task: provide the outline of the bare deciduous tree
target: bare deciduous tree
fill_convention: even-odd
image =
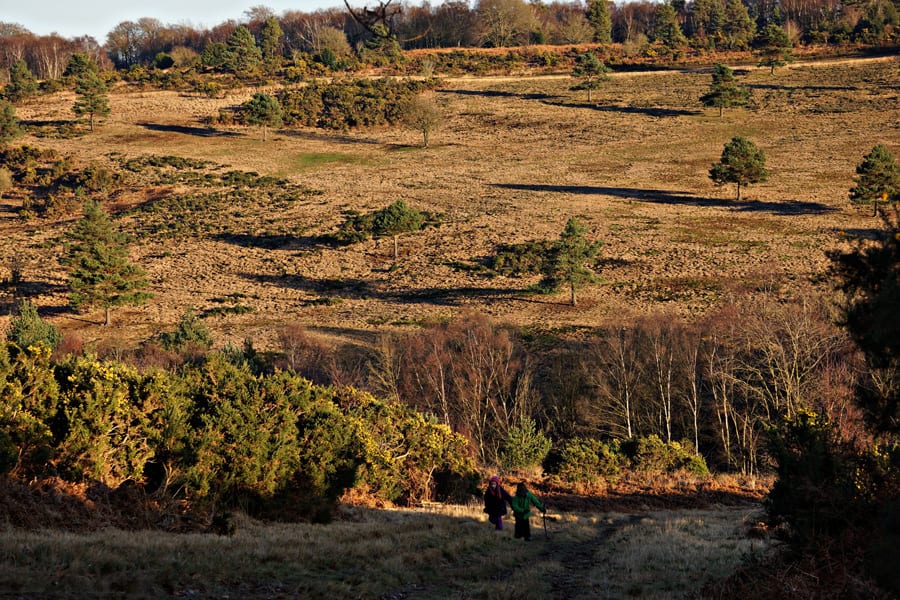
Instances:
[[[409,127],[421,133],[423,137],[423,147],[428,148],[430,134],[442,124],[443,120],[443,114],[440,108],[432,96],[415,96],[408,101],[404,107],[403,112],[403,121]]]

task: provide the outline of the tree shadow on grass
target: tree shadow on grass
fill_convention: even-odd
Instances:
[[[293,137],[311,141],[318,141],[334,143],[352,144],[380,145],[382,142],[376,139],[352,136],[338,133],[337,131],[331,132],[322,132],[303,130],[279,130],[279,135],[284,135],[288,137]]]
[[[504,91],[482,90],[445,90],[446,93],[486,97],[513,97],[528,100],[535,100],[547,105],[568,108],[584,108],[604,112],[612,112],[628,114],[641,114],[654,117],[672,117],[704,114],[698,110],[676,109],[656,107],[640,107],[605,105],[586,102],[568,102],[566,96],[555,95],[543,93],[517,93]]]
[[[243,137],[243,134],[235,132],[222,131],[206,127],[196,127],[177,125],[169,125],[143,122],[138,125],[152,131],[162,132],[179,133],[187,135],[202,137]]]
[[[520,95],[516,93],[507,91],[489,90],[452,89],[444,89],[440,92],[460,95],[486,97],[519,97]]]
[[[242,276],[246,279],[265,284],[274,285],[287,289],[293,289],[332,296],[352,298],[383,297],[383,293],[377,289],[377,282],[360,278],[317,278],[298,275],[276,275],[252,273],[243,273]]]
[[[502,97],[517,98],[525,100],[532,100],[541,101],[550,104],[560,104],[550,100],[565,98],[562,96],[540,92],[519,93],[507,91],[487,90],[451,89],[439,90],[444,93],[468,96],[491,97]]]
[[[871,228],[860,228],[838,229],[833,230],[836,236],[842,235],[848,239],[853,240],[881,241],[885,239],[888,234],[886,230],[875,227]]]
[[[57,128],[67,126],[74,126],[78,122],[71,120],[53,120],[26,119],[18,121],[21,125],[31,127],[53,127]]]
[[[793,91],[820,91],[824,92],[839,91],[859,91],[864,89],[856,86],[828,86],[806,85],[788,85],[766,84],[749,84],[746,86],[752,89],[757,89]]]
[[[385,284],[376,280],[357,278],[317,278],[298,275],[274,275],[250,273],[244,273],[243,277],[249,280],[290,289],[295,289],[330,297],[344,298],[385,300],[412,304],[421,303],[439,306],[460,306],[472,299],[553,303],[533,298],[524,288],[493,288],[472,286],[440,288],[434,287],[400,290],[385,289]]]
[[[741,201],[717,198],[700,197],[683,191],[593,186],[567,186],[532,184],[492,184],[496,187],[507,189],[558,193],[612,196],[647,203],[694,206],[732,209],[741,212],[767,212],[778,215],[823,214],[838,212],[837,208],[817,202],[807,202],[796,200],[787,200],[778,202],[747,200]]]
[[[683,116],[703,115],[703,111],[698,110],[678,109],[655,107],[645,107],[625,106],[598,104],[583,102],[576,103],[570,102],[547,102],[545,103],[568,108],[582,108],[594,110],[600,112],[606,112],[643,115],[660,118],[665,118]]]
[[[212,236],[215,240],[241,247],[248,248],[275,249],[289,249],[308,250],[323,247],[331,248],[342,246],[327,235],[311,236],[288,234],[261,234],[257,235],[233,233],[222,233]]]

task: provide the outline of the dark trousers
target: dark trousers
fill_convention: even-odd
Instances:
[[[529,519],[525,518],[517,517],[515,521],[514,537],[518,539],[519,538],[523,538],[528,542],[531,538]]]

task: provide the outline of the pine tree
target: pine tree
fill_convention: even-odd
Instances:
[[[753,38],[755,31],[755,23],[751,18],[748,10],[741,0],[726,0],[724,20],[722,31],[726,48],[731,49],[746,49]]]
[[[746,105],[749,99],[749,89],[736,83],[733,70],[722,64],[717,64],[713,73],[709,92],[699,98],[705,106],[717,107],[719,111],[719,116],[722,117],[724,108]]]
[[[106,309],[105,325],[110,325],[110,308],[127,304],[139,305],[152,295],[143,291],[148,285],[145,272],[129,261],[126,237],[115,228],[108,215],[97,201],[89,200],[84,203],[84,216],[67,234],[68,241],[65,262],[71,269],[69,276],[70,302],[75,309],[100,305]]]
[[[85,53],[75,53],[70,58],[62,76],[76,80],[89,72],[99,73],[99,69],[96,63],[90,55]]]
[[[5,86],[4,93],[7,100],[11,102],[16,103],[26,98],[36,95],[38,88],[37,82],[24,60],[18,60],[11,66],[9,74],[9,83]]]
[[[94,131],[95,117],[107,116],[110,111],[106,85],[97,72],[87,69],[76,81],[75,92],[78,97],[73,107],[73,111],[78,117],[85,114],[89,115],[90,131]]]
[[[22,135],[22,131],[19,125],[19,121],[16,115],[15,108],[12,104],[0,99],[0,147],[4,146],[9,142]]]
[[[756,48],[755,53],[759,58],[759,66],[769,66],[773,75],[776,67],[784,66],[793,60],[792,49],[792,43],[786,31],[781,27],[775,24],[769,24],[757,37],[753,44]]]
[[[247,27],[241,25],[236,28],[228,41],[227,46],[228,52],[225,66],[235,74],[244,76],[252,73],[259,65],[263,55],[257,46],[253,35]]]
[[[267,141],[267,131],[268,127],[279,127],[282,123],[283,111],[280,103],[274,96],[259,92],[254,94],[253,98],[244,105],[244,112],[247,123],[254,125],[261,125],[263,128],[263,141]]]
[[[219,42],[210,42],[204,46],[200,56],[201,64],[206,67],[217,69],[224,68],[227,64],[229,60],[229,48],[225,43]]]
[[[565,228],[545,264],[547,269],[545,282],[554,287],[562,283],[568,284],[570,291],[570,302],[572,306],[577,306],[576,289],[593,279],[593,272],[587,264],[596,257],[602,245],[602,242],[590,242],[585,237],[586,228],[580,219],[570,217]]]
[[[375,235],[392,237],[394,244],[394,260],[398,255],[398,238],[401,234],[420,230],[425,222],[425,216],[420,211],[408,206],[402,199],[375,213],[372,230]]]
[[[587,18],[593,29],[593,41],[599,43],[611,43],[612,22],[607,0],[589,0],[587,7]]]
[[[652,40],[661,42],[666,47],[670,49],[678,48],[686,43],[686,39],[679,23],[677,13],[674,7],[668,3],[661,3],[657,8],[654,17],[654,23],[651,34]]]
[[[688,22],[690,26],[691,37],[697,40],[703,40],[705,47],[716,48],[722,38],[722,28],[724,21],[725,7],[722,0],[694,0],[691,6]]]
[[[276,69],[280,66],[282,57],[282,41],[284,34],[278,20],[274,17],[270,17],[266,20],[261,32],[261,41],[260,46],[263,61],[272,69]]]
[[[719,163],[713,164],[709,172],[710,178],[718,185],[729,183],[737,183],[737,201],[741,200],[741,187],[754,183],[766,181],[768,177],[768,172],[765,168],[765,156],[763,151],[755,146],[749,139],[735,135],[729,143],[725,144]]]
[[[863,162],[856,167],[857,177],[853,178],[856,184],[850,191],[850,201],[857,204],[866,204],[871,203],[873,207],[873,215],[878,215],[878,201],[893,202],[900,191],[900,167],[886,146],[878,144],[864,158]]]
[[[592,90],[599,88],[601,83],[609,79],[607,67],[594,53],[588,52],[578,57],[572,72],[572,77],[580,78],[583,80],[579,84],[570,88],[572,90],[588,90],[588,102],[592,102]]]

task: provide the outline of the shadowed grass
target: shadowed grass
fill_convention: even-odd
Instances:
[[[486,524],[478,506],[442,507],[437,511],[347,509],[342,520],[326,525],[296,524],[264,524],[237,516],[235,536],[107,530],[99,533],[26,532],[10,529],[0,532],[0,587],[11,593],[44,597],[143,597],[180,596],[257,598],[286,597],[374,598],[383,597],[438,598],[532,598],[605,597],[610,598],[643,597],[690,598],[704,581],[732,573],[746,552],[763,550],[763,543],[744,540],[739,529],[748,509],[655,514],[647,516],[552,514],[547,536],[541,529],[540,517],[533,519],[534,540],[529,544],[512,538],[512,523],[501,533]],[[586,570],[577,560],[589,552],[592,566]]]

